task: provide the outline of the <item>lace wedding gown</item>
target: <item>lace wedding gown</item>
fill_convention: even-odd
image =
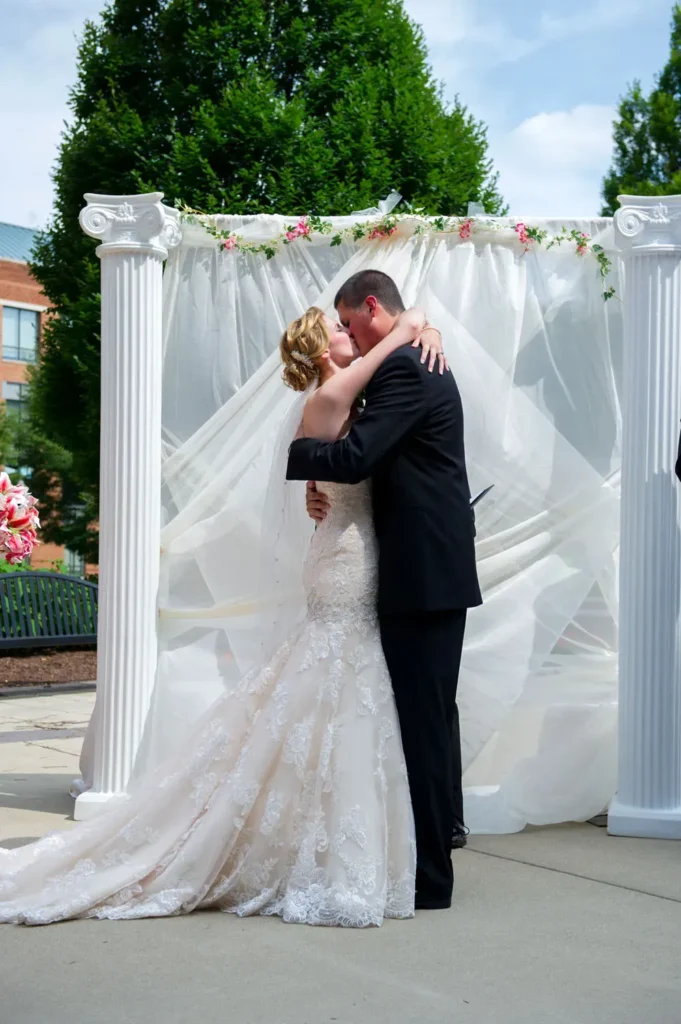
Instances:
[[[414,913],[415,844],[407,778],[391,687],[380,644],[375,613],[376,559],[369,486],[326,485],[333,509],[315,533],[305,565],[308,613],[300,628],[264,669],[250,674],[212,706],[181,753],[96,818],[0,856],[0,921],[40,925],[73,917],[130,918],[174,915],[212,906],[241,915],[274,914],[289,922],[360,927],[380,924],[385,917],[408,918]]]

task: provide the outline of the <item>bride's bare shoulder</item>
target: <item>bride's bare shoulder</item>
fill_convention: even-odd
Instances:
[[[317,387],[307,399],[303,408],[302,423],[306,429],[308,436],[315,436],[310,430],[323,414],[324,403],[323,387]]]
[[[329,401],[322,385],[314,391],[306,401],[298,434],[299,437],[311,437],[326,441],[332,441],[344,436],[348,426],[347,410],[340,415],[337,403]]]

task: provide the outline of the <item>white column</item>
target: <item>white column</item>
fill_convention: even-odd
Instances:
[[[101,360],[101,415],[99,615],[93,787],[78,797],[75,810],[77,820],[92,816],[112,795],[125,791],[140,742],[154,682],[157,658],[156,622],[160,543],[162,320],[162,265],[170,247],[180,242],[179,214],[162,204],[163,193],[127,196],[84,195],[87,205],[80,213],[80,224],[86,233],[102,241],[96,251],[101,260],[102,287]]]
[[[681,410],[681,197],[622,197],[615,219],[616,240],[625,260],[622,484],[621,505],[619,667],[619,745],[618,792],[609,813],[608,828],[615,835],[681,839],[681,655],[679,617],[681,593],[680,484],[674,474]]]

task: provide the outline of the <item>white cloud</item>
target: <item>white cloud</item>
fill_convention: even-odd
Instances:
[[[614,107],[599,105],[581,105],[566,111],[543,112],[525,120],[509,133],[492,140],[496,166],[500,173],[500,189],[510,206],[512,214],[520,216],[591,216],[599,212],[601,180],[612,155],[612,123],[615,113]]]
[[[423,28],[435,77],[444,82],[449,98],[458,93],[471,112],[488,125],[489,152],[500,175],[499,187],[513,214],[524,216],[587,216],[596,214],[601,208],[600,187],[611,159],[614,107],[587,103],[571,107],[570,100],[575,91],[564,68],[556,106],[565,108],[542,112],[542,83],[536,83],[534,110],[531,90],[527,89],[527,77],[532,74],[532,56],[545,47],[561,44],[577,58],[580,38],[603,38],[606,47],[609,32],[627,25],[634,54],[636,24],[652,16],[668,16],[668,0],[586,0],[574,0],[569,6],[554,0],[517,0],[494,13],[486,0],[405,0],[407,12]],[[502,66],[509,86],[499,89],[499,73],[492,88],[490,72]],[[521,113],[513,112],[517,100],[516,81],[526,103]],[[612,88],[616,96],[625,85],[624,80]]]
[[[575,10],[566,15],[555,17],[545,12],[541,14],[539,21],[540,30],[537,37],[541,44],[563,39],[576,34],[601,32],[622,25],[647,13],[650,9],[663,4],[668,7],[668,0],[597,0],[596,4]]]
[[[486,4],[476,0],[404,0],[406,10],[410,17],[423,28],[435,75],[456,91],[465,88],[492,68],[521,60],[548,45],[588,33],[601,33],[627,24],[650,13],[652,9],[668,8],[670,0],[597,0],[593,5],[587,2],[574,3],[569,13],[555,17],[542,5],[533,0],[531,18],[521,4],[507,5],[504,19],[490,14]],[[528,22],[534,31],[518,33],[513,26]]]
[[[607,48],[609,33],[625,28],[630,39],[631,54],[622,54],[619,64],[625,66],[636,59],[636,24],[668,17],[669,0],[574,0],[567,5],[557,0],[514,0],[493,12],[490,0],[404,0],[406,10],[412,19],[422,26],[435,79],[444,84],[446,98],[452,100],[457,94],[474,116],[489,127],[490,154],[497,167],[501,168],[507,141],[505,134],[517,120],[515,81],[523,86],[532,74],[533,56],[546,47],[561,44],[578,59],[580,38],[598,38]],[[574,201],[581,195],[590,207],[600,208],[599,187],[592,183],[586,190],[575,184]],[[572,90],[568,71],[561,67],[558,84],[565,97],[557,103],[568,107]],[[631,73],[628,69],[621,81],[613,81],[614,95],[620,95]],[[499,88],[499,72],[495,76],[495,86],[490,85],[491,74],[498,68],[508,80],[507,88]],[[503,183],[513,177],[507,172],[502,175],[502,194],[510,196]],[[536,89],[538,105],[542,95],[540,82]],[[534,111],[522,110],[521,116]]]
[[[607,161],[612,149],[612,125],[616,110],[612,106],[590,105],[580,105],[571,110],[548,113],[540,113],[526,120],[510,133],[509,140],[512,146],[522,152],[530,152],[542,166],[567,166],[579,169],[587,169]]]

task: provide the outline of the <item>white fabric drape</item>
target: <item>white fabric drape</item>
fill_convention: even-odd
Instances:
[[[478,559],[485,604],[470,615],[459,687],[468,825],[476,832],[509,832],[533,824],[585,819],[605,808],[615,788],[617,566],[620,443],[621,279],[617,261],[611,277],[618,295],[606,304],[594,258],[577,256],[573,245],[523,252],[512,229],[463,241],[456,236],[413,235],[404,223],[392,239],[330,247],[327,240],[298,240],[269,261],[263,256],[224,252],[199,225],[185,226],[183,243],[169,258],[165,276],[164,451],[164,515],[158,675],[137,771],[143,771],[173,750],[208,705],[264,652],[257,636],[259,557],[266,535],[265,496],[277,435],[296,398],[281,383],[276,349],[283,326],[313,302],[332,311],[335,289],[351,272],[370,265],[394,276],[407,304],[420,303],[442,331],[464,403],[469,470],[473,492],[492,482],[496,487],[478,510]],[[219,226],[257,241],[280,233],[285,217],[219,218]],[[576,227],[610,246],[610,221],[542,222],[551,233]],[[306,538],[298,520],[299,543]]]

